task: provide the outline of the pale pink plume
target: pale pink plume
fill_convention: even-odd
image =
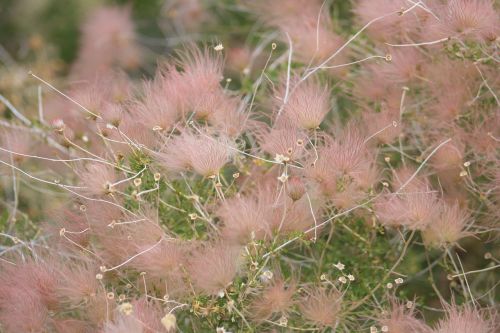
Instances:
[[[79,208],[81,213],[74,212],[74,214],[79,215],[79,218],[84,219],[88,224],[92,230],[98,234],[106,230],[110,230],[109,225],[114,221],[118,221],[124,218],[124,212],[120,207],[108,204],[108,203],[92,200],[88,200]],[[72,231],[74,229],[67,229]],[[72,214],[68,217],[71,218]],[[84,212],[81,211],[83,208]]]
[[[375,102],[382,102],[389,96],[397,95],[397,98],[400,99],[401,95],[400,87],[395,87],[395,83],[388,80],[383,71],[384,65],[380,63],[366,63],[361,69],[359,74],[354,79],[354,83],[353,94],[357,97],[361,98],[370,103]]]
[[[300,200],[294,201],[286,196],[284,196],[277,202],[272,204],[273,212],[273,219],[268,222],[273,232],[279,235],[286,235],[293,232],[304,232],[313,227],[315,223],[315,218],[321,217],[321,208],[324,202],[320,196],[315,195],[311,195],[310,202],[305,195]],[[311,233],[307,236],[313,237],[315,233]]]
[[[328,327],[333,328],[337,326],[341,318],[342,294],[335,289],[328,289],[325,287],[315,287],[305,291],[307,294],[302,300],[300,304],[300,309],[301,313],[307,321],[316,326],[324,328]]]
[[[289,44],[287,33],[292,41],[293,57],[306,64],[314,63],[319,64],[324,61],[336,52],[343,45],[344,39],[334,32],[333,25],[328,14],[328,6],[322,6],[322,1],[307,1],[301,0],[297,1],[247,1],[247,4],[269,25],[281,30],[283,43]],[[347,62],[346,50],[344,50],[328,63],[327,66],[343,63]],[[339,72],[339,69],[333,72]],[[340,73],[344,72],[340,69]]]
[[[402,131],[403,125],[400,121],[400,113],[399,106],[396,108],[389,107],[386,103],[383,103],[380,112],[375,112],[371,110],[366,110],[362,115],[362,123],[366,129],[366,133],[374,136],[372,140],[377,144],[391,144],[401,135]]]
[[[47,223],[45,229],[52,237],[57,239],[58,243],[64,247],[70,249],[75,249],[75,246],[60,236],[61,228],[71,232],[64,235],[76,244],[86,247],[89,243],[90,232],[81,232],[90,227],[84,215],[74,209],[66,208],[68,209],[60,209],[56,211],[56,213],[51,214],[51,223]]]
[[[84,187],[83,192],[87,195],[91,196],[100,197],[112,194],[116,189],[113,184],[117,182],[118,178],[113,168],[107,165],[102,163],[93,162],[88,164],[79,170],[78,173],[81,183]]]
[[[57,295],[65,302],[72,306],[78,306],[79,304],[88,302],[91,297],[95,297],[100,287],[99,281],[96,278],[96,274],[100,272],[97,264],[89,262],[76,262],[71,265],[67,264],[61,269],[60,278],[61,280],[55,288]]]
[[[426,32],[431,40],[450,37],[455,37],[461,39],[472,39],[480,41],[493,41],[498,37],[500,23],[499,16],[494,7],[494,2],[490,0],[448,0],[443,3],[436,4],[433,9],[440,20],[434,19],[430,20]]]
[[[179,87],[180,82],[169,78],[169,74],[176,69],[171,70],[157,73],[154,81],[144,83],[143,86],[144,95],[141,101],[137,101],[134,106],[133,114],[137,117],[140,122],[150,131],[154,131],[166,133],[170,132],[180,117],[182,110],[182,106],[179,100],[179,95],[184,87]]]
[[[281,117],[285,117],[292,126],[306,130],[312,130],[317,129],[330,109],[330,99],[328,87],[320,84],[317,80],[310,79],[298,85],[298,79],[295,79],[291,85],[291,93],[285,104],[284,99],[286,88],[286,83],[284,83],[278,92],[279,98],[276,103],[276,109],[283,108]]]
[[[288,284],[281,278],[277,277],[267,286],[261,291],[255,299],[253,299],[250,305],[250,314],[253,320],[259,322],[272,319],[273,315],[286,315],[296,302],[292,299],[296,291],[296,287],[294,283]]]
[[[48,328],[49,316],[49,312],[47,308],[40,299],[40,297],[34,292],[26,292],[22,290],[19,290],[11,294],[8,299],[4,299],[2,303],[7,302],[7,304],[0,305],[0,321],[6,333],[31,332],[46,332]]]
[[[283,159],[283,157],[289,161],[295,161],[301,158],[305,152],[305,146],[307,143],[307,137],[302,131],[293,127],[288,124],[276,127],[275,127],[268,130],[256,131],[257,138],[261,145],[261,148],[266,152],[270,154],[272,159],[279,158]]]
[[[205,177],[218,175],[223,166],[229,162],[231,157],[234,155],[233,144],[229,138],[223,136],[215,137],[205,137],[204,135],[200,134],[201,135],[188,137],[186,144],[188,148],[188,156],[190,160],[190,164],[195,172]]]
[[[180,135],[168,140],[167,145],[164,152],[158,154],[158,159],[166,169],[175,174],[183,171],[192,170],[201,176],[208,177],[217,175],[225,164],[227,164],[234,153],[233,142],[228,138],[222,135],[218,137],[212,136],[207,132],[203,132],[196,134],[184,132]]]
[[[472,235],[472,233],[467,231],[468,223],[470,220],[470,214],[465,209],[460,207],[458,203],[450,204],[443,203],[440,204],[439,215],[435,218],[433,222],[429,224],[427,228],[423,230],[422,235],[425,244],[434,247],[442,247],[444,248],[455,245],[460,239]]]
[[[187,269],[193,285],[196,289],[206,294],[213,295],[217,295],[225,290],[233,281],[240,269],[241,259],[241,247],[232,245],[221,242],[204,245],[194,251],[192,256],[189,260]]]
[[[55,262],[50,261],[42,262],[28,261],[24,263],[20,262],[15,266],[3,266],[0,275],[0,297],[0,309],[4,306],[8,306],[9,298],[16,294],[33,293],[42,304],[48,308],[53,309],[58,306],[58,299],[55,290],[60,278]]]
[[[270,232],[269,227],[266,223],[272,211],[272,207],[257,196],[251,195],[246,196],[237,196],[224,201],[217,211],[217,214],[221,219],[223,223],[221,230],[224,239],[232,243],[244,245],[253,240],[262,240],[269,236]]]
[[[16,266],[0,266],[0,320],[6,332],[39,332],[46,331],[49,318],[49,310],[53,310],[57,308],[59,304],[55,290],[58,280],[56,269],[52,262],[42,262],[38,263],[31,261],[24,263],[19,261]]]
[[[82,31],[81,46],[78,58],[72,69],[72,75],[80,79],[87,78],[93,78],[96,73],[101,73],[109,70],[116,66],[127,69],[136,67],[140,63],[141,52],[136,40],[135,27],[132,21],[130,7],[102,7],[91,14],[82,27]]]
[[[351,124],[337,139],[328,139],[325,146],[318,148],[318,158],[312,157],[306,167],[306,176],[317,183],[320,187],[324,195],[329,196],[335,193],[340,192],[349,187],[351,182],[355,185],[350,189],[356,190],[366,191],[373,185],[377,178],[377,173],[374,163],[374,158],[368,149],[360,132]]]
[[[383,225],[390,226],[405,226],[412,230],[423,230],[433,223],[439,214],[439,207],[436,194],[431,191],[431,188],[423,191],[408,192],[397,194],[390,193],[379,198],[375,202],[374,206],[375,212],[379,220]]]
[[[446,188],[451,188],[458,183],[459,183],[460,173],[463,167],[465,152],[465,145],[457,135],[451,142],[444,146],[433,155],[430,161],[432,166],[436,171],[442,185]],[[442,139],[436,141],[441,142],[444,140]]]
[[[90,323],[94,325],[99,327],[103,327],[105,322],[109,319],[113,319],[114,315],[113,311],[116,307],[116,297],[110,298],[108,297],[108,293],[101,287],[97,294],[91,297],[88,302],[82,305],[82,310],[84,311],[85,317]]]
[[[498,332],[498,319],[494,314],[489,318],[471,306],[465,306],[460,308],[456,305],[450,305],[446,307],[447,311],[445,317],[439,321],[434,331],[436,333],[493,333]]]
[[[279,27],[282,31],[290,36],[296,57],[300,61],[306,64],[312,63],[318,65],[322,64],[330,59],[324,66],[333,66],[348,63],[348,50],[345,49],[338,53],[335,57],[331,58],[344,44],[344,39],[340,36],[333,32],[333,26],[330,21],[328,16],[324,15],[321,16],[320,24],[318,26],[318,14],[311,16],[304,16],[300,18],[291,17],[279,23]],[[345,72],[345,68],[339,67],[340,68],[327,70],[331,73],[341,75]],[[287,38],[283,38],[284,42],[288,42]]]
[[[485,159],[492,162],[498,160],[497,150],[498,148],[498,142],[500,138],[500,118],[500,112],[496,109],[485,111],[484,108],[481,113],[481,119],[475,119],[470,128],[469,131],[462,131],[463,142],[466,142],[468,146],[468,152],[474,155],[478,159]],[[488,115],[488,111],[493,112]],[[475,111],[479,111],[479,109],[475,109]]]
[[[116,110],[109,106],[111,105],[122,106],[132,98],[132,83],[130,79],[125,73],[118,71],[114,71],[102,75],[98,75],[83,81],[76,81],[71,87],[70,96],[80,104],[93,113],[102,117],[101,121],[113,122],[113,118],[116,118]],[[67,107],[71,108],[72,111],[78,118],[85,119],[91,115],[87,113],[79,106],[66,100]],[[64,113],[68,110],[58,110]],[[51,112],[50,108],[48,111]]]
[[[233,103],[230,102],[228,98],[220,87],[213,90],[201,91],[199,93],[191,95],[188,100],[189,100],[190,109],[194,114],[195,119],[202,121],[209,121],[213,116],[213,115],[218,109],[231,107]]]
[[[415,168],[412,166],[403,166],[393,171],[392,180],[391,184],[394,190],[399,190],[404,184],[404,193],[410,193],[414,192],[418,193],[422,192],[426,192],[431,186],[429,179],[426,177],[417,173]]]
[[[193,136],[187,132],[183,132],[179,135],[168,138],[164,149],[160,152],[156,156],[159,163],[164,168],[170,173],[174,175],[181,172],[186,171],[192,168],[190,159],[189,155],[189,147],[187,143],[190,139],[189,140],[189,136]]]
[[[194,97],[204,93],[214,92],[220,87],[219,83],[223,77],[223,58],[221,54],[210,51],[207,47],[201,50],[195,46],[191,46],[179,53],[179,64],[183,71],[182,74],[182,78],[184,79],[186,92],[190,97]]]
[[[33,144],[34,140],[28,132],[24,132],[11,130],[2,128],[2,132],[0,135],[0,147],[13,152],[21,154],[25,154],[29,155],[31,151]],[[4,151],[0,151],[0,159],[10,164],[11,158],[15,164],[21,163],[27,159],[27,157],[22,155],[14,154]]]
[[[419,176],[415,176],[415,170],[411,167],[402,167],[394,171],[392,185],[395,193],[388,193],[378,198],[375,202],[374,206],[375,212],[381,223],[387,226],[405,226],[411,229],[416,229],[420,230],[424,229],[433,222],[439,213],[440,207],[436,191],[432,190],[430,183],[427,178]]]
[[[146,147],[150,149],[155,149],[158,142],[157,138],[152,130],[146,126],[142,122],[138,122],[136,115],[129,113],[125,113],[120,123],[119,130],[121,132],[113,131],[112,139],[117,140],[122,142],[118,151],[129,152],[133,149],[137,149],[137,145]]]
[[[116,226],[115,228],[108,227],[100,231],[95,233],[96,240],[94,242],[100,246],[96,250],[97,253],[109,267],[120,264],[127,260],[134,255],[138,253],[137,244],[129,233],[127,229]]]
[[[110,234],[114,238],[113,231],[117,237],[123,237],[123,235],[127,235],[127,239],[128,241],[120,245],[123,249],[127,248],[134,252],[139,252],[145,248],[149,248],[155,244],[162,238],[165,242],[168,237],[163,230],[155,216],[156,212],[152,209],[146,206],[136,215],[128,214],[121,220],[113,221],[109,224]]]
[[[391,42],[396,42],[401,41],[409,36],[412,37],[417,37],[421,26],[428,18],[429,14],[421,7],[417,7],[405,14],[401,15],[402,11],[409,8],[411,4],[404,0],[358,0],[355,6],[354,12],[357,16],[361,25],[367,25],[370,21],[377,20],[368,27],[368,32],[371,38]]]
[[[162,332],[167,328],[162,324],[161,319],[164,315],[164,311],[160,305],[149,300],[145,296],[140,298],[132,302],[133,308],[133,314],[143,325],[143,333],[151,333]]]
[[[388,53],[390,57],[390,61],[387,61],[381,64],[380,68],[372,67],[375,69],[379,69],[382,73],[382,75],[389,84],[401,85],[410,83],[410,82],[421,75],[421,67],[424,61],[424,58],[418,49],[410,47],[402,48],[393,47],[388,50]]]
[[[146,255],[140,256],[133,260],[129,266],[140,272],[146,272],[145,278],[148,284],[153,285],[155,289],[160,290],[165,294],[174,297],[184,295],[189,292],[188,286],[185,282],[186,275],[184,267],[187,263],[189,246],[181,241],[174,239],[165,239],[161,244],[148,251]],[[138,252],[144,251],[151,248],[152,244],[138,248]]]
[[[424,322],[416,318],[415,313],[415,309],[413,305],[409,307],[407,305],[399,303],[397,300],[393,299],[391,301],[391,309],[385,312],[378,321],[379,325],[382,327],[387,327],[388,332],[395,333],[430,333],[432,332],[431,328],[427,326]]]
[[[240,136],[243,131],[247,129],[249,120],[249,113],[244,112],[241,104],[242,102],[239,96],[225,96],[222,104],[211,113],[208,119],[210,124],[216,128],[221,133],[228,136],[230,138],[236,138]]]
[[[363,200],[367,195],[366,191],[362,190],[356,183],[350,181],[346,178],[342,178],[337,181],[337,190],[331,196],[331,201],[336,208],[344,210],[351,208],[355,206]]]
[[[110,128],[109,130],[109,125],[116,127],[118,127],[122,121],[125,110],[123,106],[119,104],[113,103],[105,103],[102,107],[101,111],[103,120],[100,119],[96,121],[97,125],[99,128],[99,132],[104,136],[109,136]]]
[[[468,108],[468,103],[472,101],[477,92],[479,85],[477,70],[470,64],[464,61],[457,60],[453,61],[446,57],[439,61],[427,63],[424,68],[424,75],[431,81],[429,85],[429,93],[436,99],[428,112],[428,116],[434,119],[447,123],[454,120]]]

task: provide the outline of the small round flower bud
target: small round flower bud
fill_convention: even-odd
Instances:
[[[302,180],[298,177],[291,177],[288,182],[287,193],[290,198],[294,201],[296,201],[302,198],[306,191],[305,186]]]

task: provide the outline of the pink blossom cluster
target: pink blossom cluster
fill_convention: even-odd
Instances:
[[[43,120],[10,104],[14,116],[0,127],[0,171],[9,177],[0,187],[13,186],[16,199],[21,181],[24,206],[41,206],[42,221],[33,240],[25,240],[11,228],[0,234],[14,243],[0,250],[0,332],[173,332],[182,326],[197,332],[224,332],[231,321],[243,332],[303,331],[453,333],[494,333],[499,329],[494,304],[471,292],[469,276],[456,254],[469,239],[497,238],[500,196],[498,145],[500,140],[498,55],[500,21],[497,7],[490,0],[354,0],[354,34],[347,33],[337,25],[328,0],[258,1],[240,3],[276,36],[255,48],[268,58],[262,68],[241,74],[241,81],[252,80],[249,88],[239,90],[227,73],[224,46],[187,44],[167,59],[161,59],[152,78],[137,79],[127,71],[143,66],[146,58],[128,8],[106,7],[94,12],[82,28],[81,50],[70,71],[66,87],[45,83],[46,93],[42,102]],[[370,293],[360,296],[352,292],[358,280],[353,267],[323,262],[333,235],[342,227],[365,242],[371,243],[352,229],[359,220],[372,238],[387,237],[397,245],[386,249],[402,256]],[[393,287],[417,272],[398,272],[397,268],[410,246],[428,259],[428,253],[440,252],[462,302],[446,291],[432,307],[442,307],[442,316],[432,325],[424,320],[416,302],[399,299]],[[199,18],[211,16],[194,0],[167,6],[170,14]],[[231,73],[253,68],[246,62],[253,56],[239,49],[227,52],[240,57]],[[18,201],[6,212],[12,225],[24,215]],[[484,270],[497,270],[498,261]],[[314,269],[314,279],[304,276]]]

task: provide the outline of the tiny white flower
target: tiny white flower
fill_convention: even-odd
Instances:
[[[222,51],[224,48],[222,44],[223,43],[220,43],[218,44],[214,47],[215,52],[216,51]]]
[[[286,327],[288,323],[288,321],[287,317],[283,316],[279,318],[278,323],[281,326]]]
[[[274,162],[281,163],[288,162],[290,160],[289,157],[286,156],[281,154],[276,154],[274,160],[276,161]]]
[[[355,277],[351,274],[350,273],[347,277],[350,281],[354,281],[355,279]]]
[[[168,313],[161,319],[161,323],[165,328],[168,332],[175,330],[176,326],[176,318],[174,314]]]
[[[403,283],[405,281],[401,278],[397,278],[396,280],[395,278],[395,283],[398,284],[398,285]]]
[[[132,304],[128,302],[123,302],[125,303],[121,303],[118,307],[119,312],[124,314],[128,316],[129,315],[133,313],[133,308]]]
[[[284,173],[282,175],[277,178],[280,182],[284,183],[288,180],[289,176]]]
[[[338,278],[338,282],[339,281],[343,284],[347,283],[347,279],[343,276],[342,276]]]
[[[393,288],[393,284],[391,283],[387,283],[386,287],[389,289],[392,289]]]
[[[262,282],[268,282],[272,279],[274,275],[272,271],[268,270],[265,270],[262,274],[260,278]]]
[[[338,263],[333,265],[335,267],[341,271],[344,270],[345,266],[345,265],[339,262]]]

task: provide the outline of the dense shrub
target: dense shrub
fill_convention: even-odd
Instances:
[[[1,76],[0,160],[2,200],[0,223],[0,331],[5,332],[332,332],[497,333],[498,226],[500,194],[499,149],[499,13],[491,0],[355,0],[351,7],[337,2],[311,0],[249,1],[168,1],[148,16],[169,38],[157,39],[141,34],[133,18],[137,5],[94,7],[83,20],[77,58],[66,67],[57,65],[57,49],[42,40],[30,40],[29,56],[5,54]],[[165,44],[163,51],[150,44]]]

